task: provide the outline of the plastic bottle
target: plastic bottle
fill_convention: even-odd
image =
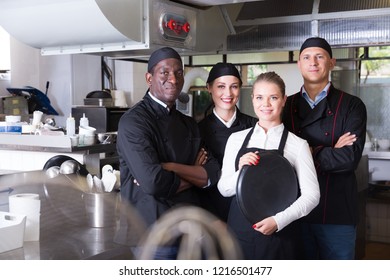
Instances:
[[[67,118],[66,123],[66,134],[67,136],[71,136],[75,135],[75,120],[70,113],[70,116]]]
[[[86,118],[85,113],[83,113],[83,117],[80,118],[80,123],[79,121],[80,126],[87,127],[89,126],[89,121],[87,117]]]

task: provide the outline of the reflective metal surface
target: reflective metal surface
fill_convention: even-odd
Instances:
[[[28,260],[33,260],[37,259],[46,260],[65,260],[88,259],[134,259],[129,246],[115,243],[114,238],[117,231],[118,224],[116,212],[112,216],[115,220],[103,227],[91,227],[86,214],[86,210],[83,198],[84,192],[75,188],[71,183],[61,184],[53,184],[43,179],[41,172],[26,172],[0,176],[0,211],[8,211],[8,196],[20,193],[38,193],[41,201],[40,232],[40,240],[25,242],[21,248],[6,252],[0,254],[0,259],[7,260],[23,259]],[[142,232],[142,222],[133,227],[136,232],[139,228]],[[107,205],[112,211],[116,211],[116,205]],[[137,221],[136,217],[132,220]]]

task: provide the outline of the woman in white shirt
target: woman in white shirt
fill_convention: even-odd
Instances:
[[[285,85],[282,79],[274,72],[269,72],[258,75],[252,90],[252,100],[255,112],[260,121],[252,128],[234,133],[229,137],[224,154],[221,177],[218,183],[218,188],[222,195],[226,197],[236,196],[237,181],[241,168],[245,165],[256,165],[259,161],[258,151],[265,150],[277,150],[280,144],[284,144],[283,155],[291,164],[295,170],[298,179],[300,196],[288,207],[272,216],[251,224],[242,213],[235,198],[233,199],[228,218],[228,225],[235,235],[241,246],[245,259],[297,259],[302,257],[299,223],[295,221],[306,215],[318,204],[320,195],[316,172],[308,143],[304,140],[289,132],[285,141],[281,143],[282,135],[285,128],[281,120],[281,116],[286,100]],[[279,175],[283,177],[283,169]]]

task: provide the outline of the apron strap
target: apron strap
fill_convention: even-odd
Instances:
[[[239,162],[240,157],[243,155],[244,151],[245,150],[242,150],[246,148],[249,141],[253,133],[255,126],[248,132],[248,133],[245,139],[244,140],[240,150],[239,151],[236,157],[235,164],[235,168],[236,172],[238,170]],[[254,148],[254,150],[257,150],[257,148]]]
[[[279,154],[283,156],[284,152],[284,149],[286,142],[288,134],[288,131],[286,127],[284,127],[283,133],[281,139],[278,149]]]
[[[239,160],[240,158],[244,153],[244,149],[246,149],[248,143],[253,133],[255,127],[253,127],[248,133],[244,140],[240,150],[239,151],[236,158],[235,165],[236,171],[238,170]],[[281,139],[278,149],[278,153],[283,156],[284,154],[284,149],[288,135],[288,130],[285,126],[284,128]],[[260,149],[256,148],[250,148],[252,149],[247,149],[245,152],[252,151],[257,151]]]

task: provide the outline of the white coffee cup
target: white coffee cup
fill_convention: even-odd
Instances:
[[[39,111],[34,111],[33,114],[33,118],[32,125],[36,127],[37,126],[41,123],[42,118],[43,114],[43,112]]]

